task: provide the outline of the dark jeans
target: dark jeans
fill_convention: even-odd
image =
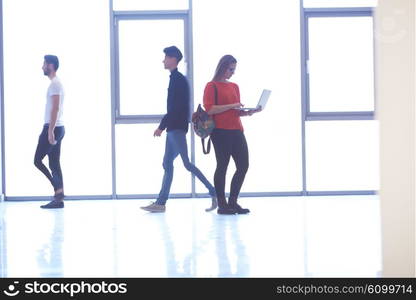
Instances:
[[[226,174],[230,159],[232,157],[236,166],[236,171],[233,176],[231,184],[230,199],[237,199],[246,174],[249,166],[249,156],[247,143],[243,132],[239,130],[215,129],[210,136],[214,146],[217,164],[214,179],[214,183],[218,199],[218,203],[221,208],[225,203],[225,186]]]
[[[61,143],[63,138],[65,134],[65,130],[64,126],[55,127],[54,131],[56,143],[55,145],[51,145],[48,140],[48,133],[49,125],[45,124],[39,138],[37,147],[34,159],[34,163],[37,168],[48,178],[54,188],[55,191],[59,189],[63,188],[63,180],[60,162]],[[42,161],[46,155],[48,155],[50,172],[48,169],[43,163]]]
[[[209,182],[199,169],[189,161],[187,145],[186,138],[186,132],[182,130],[173,130],[168,132],[167,131],[166,141],[165,152],[163,160],[164,175],[161,188],[156,204],[165,205],[166,202],[169,196],[171,185],[173,178],[173,174],[174,168],[173,163],[176,157],[180,154],[185,168],[196,176],[204,185],[208,190],[210,195],[214,197],[215,195],[215,189]]]

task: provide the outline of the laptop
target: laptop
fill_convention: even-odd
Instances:
[[[271,93],[271,90],[263,89],[265,90],[263,90],[257,105],[255,108],[248,108],[246,107],[234,108],[241,111],[249,111],[259,109],[264,110]]]

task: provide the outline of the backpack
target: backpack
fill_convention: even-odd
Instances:
[[[199,136],[201,140],[203,151],[204,154],[208,154],[210,152],[211,144],[211,138],[208,139],[207,148],[205,148],[205,138],[209,137],[215,127],[215,122],[212,116],[211,116],[202,108],[201,104],[199,104],[196,111],[192,115],[192,121],[195,134]],[[215,104],[217,104],[217,89],[214,83],[215,95]]]

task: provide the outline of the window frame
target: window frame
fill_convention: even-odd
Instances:
[[[177,10],[171,11],[168,10],[164,11],[113,11],[113,23],[114,53],[113,58],[114,74],[112,74],[113,78],[112,83],[113,81],[114,111],[115,120],[116,124],[126,124],[149,123],[159,123],[164,114],[121,114],[120,111],[121,104],[120,93],[120,75],[119,52],[119,22],[129,20],[133,21],[136,20],[182,20],[184,23],[184,40],[185,44],[184,55],[188,58],[190,53],[187,38],[189,35],[189,22],[188,11]],[[190,74],[190,66],[188,65],[187,74]]]
[[[194,111],[193,62],[192,16],[192,0],[189,0],[189,5],[188,10],[150,10],[118,11],[113,9],[113,1],[110,0],[110,43],[111,47],[110,51],[111,59],[111,115],[112,155],[112,199],[136,199],[153,197],[156,195],[138,194],[132,194],[126,195],[117,193],[117,174],[116,170],[117,166],[116,157],[116,126],[119,124],[145,124],[149,123],[158,124],[165,114],[120,114],[120,86],[119,43],[119,22],[129,20],[182,20],[184,25],[184,56],[187,62],[187,76],[189,84],[190,94],[190,110]],[[192,131],[190,138],[190,161],[195,164],[195,137]],[[190,197],[196,197],[195,186],[195,176],[191,173],[191,186]],[[179,194],[171,193],[169,197],[189,197],[189,194]]]
[[[159,18],[164,19],[169,19],[169,15],[175,14],[174,19],[178,17],[185,18],[185,46],[184,50],[188,57],[187,72],[189,79],[192,111],[194,109],[193,72],[192,0],[189,0],[189,10],[138,11],[113,11],[112,0],[108,0],[109,6],[110,25],[111,89],[112,154],[112,178],[113,182],[112,195],[83,195],[70,197],[73,199],[90,199],[145,198],[149,195],[117,195],[115,187],[115,124],[158,123],[163,115],[119,115],[119,100],[117,64],[115,60],[118,48],[114,44],[117,30],[117,20],[144,18],[151,19]],[[302,190],[291,192],[265,192],[243,193],[242,196],[286,196],[329,195],[373,195],[377,191],[308,191],[306,184],[305,122],[317,120],[373,120],[377,108],[375,101],[374,111],[352,112],[310,112],[307,78],[306,60],[307,56],[308,18],[326,16],[330,17],[357,16],[373,16],[373,7],[325,8],[303,8],[303,0],[299,0],[300,14],[301,47],[300,51],[301,65],[301,96],[302,114],[301,118],[302,126],[302,183]],[[7,197],[5,181],[4,116],[4,100],[3,47],[3,31],[2,24],[3,18],[0,18],[0,102],[1,163],[0,167],[2,176],[1,181],[2,189],[0,195],[7,200],[25,200],[21,197]],[[195,161],[194,133],[191,133],[191,162]],[[195,193],[195,179],[192,175],[192,190],[191,197],[203,197],[208,195]],[[0,16],[3,16],[2,1],[0,0]],[[34,197],[30,198],[34,200],[41,200]],[[188,195],[174,195],[178,196],[190,196]]]
[[[308,69],[309,53],[309,22],[310,18],[343,17],[373,17],[373,8],[369,7],[360,7],[358,8],[303,8],[303,22],[301,29],[303,32],[303,42],[301,64],[302,62],[302,73],[303,83],[302,83],[304,91],[303,96],[303,103],[305,111],[304,116],[304,121],[325,120],[373,120],[376,111],[375,90],[375,83],[373,87],[374,93],[374,110],[370,111],[340,111],[318,112],[310,112],[310,85]],[[375,59],[375,55],[373,55],[373,62]],[[373,46],[374,44],[374,37],[373,39]],[[374,52],[374,46],[373,48],[373,54]]]

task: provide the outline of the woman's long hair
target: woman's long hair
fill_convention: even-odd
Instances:
[[[231,64],[233,64],[237,63],[237,60],[231,55],[224,55],[220,60],[217,66],[214,77],[213,76],[213,81],[219,81]]]

